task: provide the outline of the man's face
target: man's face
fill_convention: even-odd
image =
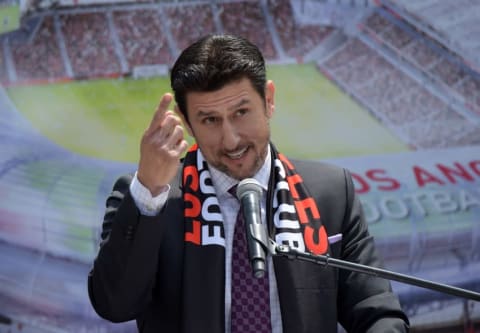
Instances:
[[[242,79],[228,84],[216,91],[210,92],[189,92],[186,96],[189,123],[185,122],[188,132],[194,137],[206,160],[211,165],[232,177],[239,180],[253,176],[262,166],[266,156],[270,135],[269,120],[274,112],[274,83],[268,80],[265,90],[266,97],[265,103],[246,77]]]

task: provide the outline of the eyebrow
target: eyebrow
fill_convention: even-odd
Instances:
[[[244,105],[249,103],[250,101],[248,99],[244,98],[242,98],[238,103],[228,108],[230,110],[232,110],[240,107]]]
[[[242,98],[239,102],[227,108],[228,111],[234,110],[250,102],[247,98]],[[197,117],[200,117],[209,116],[216,113],[216,111],[214,110],[199,110]]]

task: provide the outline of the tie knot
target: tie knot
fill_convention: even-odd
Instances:
[[[239,184],[236,184],[231,187],[230,188],[228,191],[233,197],[237,198],[237,194],[236,193],[238,185]]]

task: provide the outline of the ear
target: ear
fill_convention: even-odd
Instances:
[[[274,112],[275,108],[274,98],[275,88],[273,81],[269,80],[268,80],[265,87],[265,92],[266,108],[267,118],[271,118]]]
[[[184,128],[186,129],[188,134],[192,137],[194,137],[193,132],[187,120],[186,120],[184,115],[180,110],[178,106],[179,105],[175,105],[174,110],[176,114],[180,117],[183,123]]]

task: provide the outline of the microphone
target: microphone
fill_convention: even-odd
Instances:
[[[261,222],[260,201],[262,197],[262,188],[258,181],[252,178],[243,179],[238,185],[236,193],[241,206],[242,211],[245,223],[246,234],[247,240],[249,257],[254,275],[257,279],[263,277],[266,271],[266,252],[264,248],[267,243],[266,227]]]

